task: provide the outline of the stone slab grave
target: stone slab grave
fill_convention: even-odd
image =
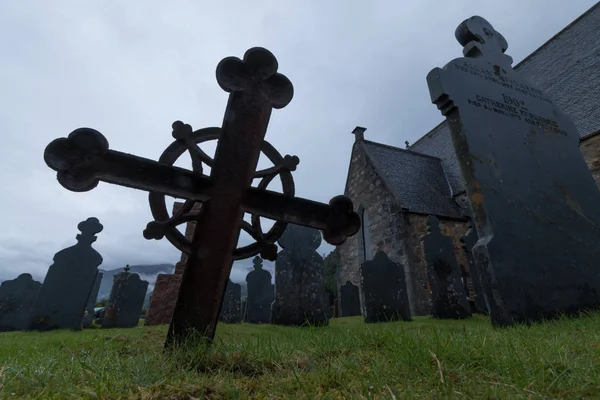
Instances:
[[[364,301],[364,319],[365,323],[385,322],[397,320],[411,321],[410,307],[407,290],[405,274],[403,266],[390,260],[388,256],[380,245],[372,260],[365,261],[361,266],[360,270]]]
[[[95,308],[100,287],[103,276],[103,273],[98,271],[91,291],[88,300],[82,323],[83,328],[87,328],[91,326],[95,318],[94,308]]]
[[[466,288],[462,280],[461,270],[456,259],[452,239],[441,232],[438,218],[431,214],[427,219],[427,233],[421,238],[423,246],[424,256],[427,266],[427,273],[431,294],[432,306],[430,316],[434,318],[447,319],[458,319],[471,317],[471,308],[468,301]]]
[[[270,323],[271,307],[274,297],[274,288],[272,283],[272,277],[271,273],[263,268],[263,260],[257,256],[253,258],[254,269],[247,274],[246,278],[248,294],[247,295],[246,322],[251,323]]]
[[[242,322],[241,305],[241,285],[233,282],[229,278],[219,316],[219,321],[231,324]]]
[[[461,23],[454,34],[463,47],[463,57],[451,61],[442,68],[436,68],[428,74],[427,81],[432,100],[446,117],[462,174],[479,239],[473,249],[476,264],[481,265],[481,278],[492,321],[495,326],[504,326],[522,322],[532,322],[561,313],[571,313],[599,305],[600,271],[597,266],[600,255],[600,193],[578,148],[579,134],[572,120],[543,92],[512,69],[512,57],[505,54],[508,43],[485,19],[475,16]]]
[[[289,222],[322,230],[325,240],[332,245],[339,245],[359,231],[360,219],[349,197],[336,195],[328,205],[296,197],[292,174],[299,162],[298,156],[283,156],[264,139],[272,110],[284,108],[292,99],[294,89],[289,79],[278,71],[278,62],[270,51],[258,47],[247,50],[243,58],[227,57],[218,64],[216,71],[217,84],[229,95],[222,126],[193,130],[190,125],[177,121],[172,124],[174,142],[166,149],[157,161],[109,149],[108,140],[98,131],[88,128],[75,129],[67,138],[54,139],[45,149],[44,158],[47,165],[57,172],[58,182],[68,190],[79,192],[93,190],[101,181],[149,192],[149,202],[154,219],[144,230],[145,239],[167,239],[189,257],[181,277],[181,281],[165,346],[179,346],[191,339],[212,342],[233,261],[252,257],[258,254],[272,262],[278,256],[276,243]],[[170,217],[166,207],[166,196],[187,200],[180,211]],[[191,221],[197,222],[191,241],[177,230],[177,226]],[[186,151],[192,159],[192,171],[174,165]],[[217,141],[214,157],[210,157],[199,145],[212,139]],[[256,241],[246,246],[236,248],[242,229]],[[274,164],[271,168],[256,170],[261,152]],[[267,189],[270,182],[277,177],[281,179],[282,194]],[[267,232],[263,232],[260,217],[276,221]],[[199,212],[190,212],[195,203],[202,203]],[[210,166],[210,173],[205,175],[203,165]],[[244,214],[251,215],[251,223],[244,220]]]
[[[102,231],[103,227],[97,218],[91,217],[77,225],[81,233],[76,236],[77,243],[73,246],[66,248],[55,254],[53,263],[49,268],[41,288],[31,315],[31,329],[44,331],[59,328],[77,330],[82,329],[82,321],[90,294],[92,290],[99,266],[103,260],[100,254],[92,247],[92,243],[96,241],[96,235]]]
[[[40,282],[34,280],[31,274],[27,273],[23,273],[15,279],[2,282],[0,285],[0,331],[6,331],[25,330],[29,328],[31,313],[42,285]]]
[[[159,274],[156,279],[152,297],[149,304],[147,314],[143,324],[150,326],[153,325],[168,324],[170,323],[178,296],[182,275],[188,260],[188,255],[182,251],[180,261],[175,265],[175,270],[173,274]],[[186,223],[185,234],[185,238],[191,242],[196,225],[196,221],[190,221]],[[173,215],[180,213],[184,206],[184,203],[175,201],[173,205]],[[201,203],[194,203],[189,211],[191,213],[199,213],[201,209]]]
[[[479,268],[475,263],[473,256],[472,250],[478,240],[476,229],[470,223],[468,231],[460,238],[461,245],[469,266],[469,271],[473,285],[473,288],[475,292],[475,308],[478,313],[488,313],[488,308],[486,303],[480,276]]]
[[[348,317],[361,315],[361,310],[359,288],[350,281],[346,281],[345,284],[340,286],[340,303],[341,317]]]
[[[130,273],[128,264],[123,271],[115,275],[113,279],[113,283],[102,322],[102,328],[132,328],[138,325],[140,318],[149,283],[141,279],[138,273]]]
[[[463,47],[463,57],[452,60],[442,68],[435,68],[426,76],[431,98],[448,122],[453,144],[464,180],[479,240],[472,250],[476,261],[481,267],[481,277],[492,322],[496,327],[535,321],[561,314],[599,306],[600,270],[597,266],[600,255],[600,194],[578,147],[579,135],[573,121],[554,104],[553,100],[514,70],[511,57],[505,54],[508,42],[483,18],[475,16],[461,23],[454,34]]]
[[[295,326],[322,326],[328,324],[328,320],[323,297],[324,287],[324,280],[323,276],[324,264],[323,257],[316,252],[321,243],[321,235],[318,230],[297,225],[289,224],[278,242],[282,249],[278,256],[275,267],[275,299],[272,306],[271,315],[271,324]]]

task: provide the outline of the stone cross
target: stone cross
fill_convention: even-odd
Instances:
[[[127,272],[131,271],[130,270],[130,268],[128,264],[124,267],[124,271]]]
[[[579,133],[571,118],[558,108],[552,99],[512,68],[512,58],[504,53],[508,47],[506,39],[483,18],[475,16],[461,22],[454,35],[464,49],[464,57],[454,59],[441,68],[434,68],[427,77],[431,99],[447,120],[454,149],[465,185],[478,240],[472,249],[492,323],[498,327],[547,319],[562,313],[572,313],[600,306],[600,272],[597,266],[600,254],[600,193],[579,149]]]
[[[219,86],[230,95],[221,128],[207,128],[194,132],[190,126],[178,121],[173,124],[174,143],[166,149],[158,162],[109,149],[108,141],[100,132],[87,128],[76,129],[66,138],[56,139],[47,146],[44,156],[48,166],[56,171],[59,183],[71,191],[90,191],[101,181],[150,192],[150,203],[156,221],[150,223],[143,234],[148,240],[166,237],[179,248],[189,253],[189,259],[183,275],[166,345],[186,339],[194,332],[212,342],[223,297],[233,260],[250,257],[260,253],[262,257],[273,260],[278,250],[274,244],[289,222],[323,230],[325,240],[336,246],[358,232],[360,220],[350,199],[344,196],[334,197],[328,205],[294,197],[290,171],[298,165],[298,158],[289,156],[282,158],[264,138],[272,109],[284,108],[293,98],[293,86],[288,78],[277,72],[278,62],[267,49],[253,48],[246,52],[243,59],[228,56],[217,65],[216,76]],[[170,218],[163,208],[165,195],[187,199],[183,212]],[[189,246],[183,244],[175,226],[190,219],[197,221],[193,238]],[[214,160],[207,156],[196,143],[218,138]],[[261,151],[278,162],[274,167],[261,171],[255,171]],[[256,243],[241,249],[235,249],[241,229],[251,233]],[[191,171],[172,165],[186,149],[193,159]],[[284,194],[279,194],[264,188],[277,173],[281,176]],[[260,216],[277,221],[268,234],[263,234],[257,221]],[[186,214],[196,201],[203,203],[200,212],[194,215]],[[244,213],[253,214],[252,225],[242,220]],[[202,162],[210,166],[210,176],[203,175]],[[250,186],[255,178],[264,178],[257,188]]]

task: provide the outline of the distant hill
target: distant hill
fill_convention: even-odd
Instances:
[[[155,282],[158,274],[170,274],[174,272],[175,266],[172,264],[158,264],[154,265],[130,265],[130,272],[139,274],[140,278],[149,282],[148,293],[153,291]],[[104,299],[109,297],[113,282],[113,279],[115,275],[123,271],[123,267],[111,270],[107,270],[99,269],[99,271],[103,273],[103,276],[98,295],[98,300]]]

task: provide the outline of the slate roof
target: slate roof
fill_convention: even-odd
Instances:
[[[567,115],[571,116],[579,131],[580,138],[600,129],[600,2],[599,2],[513,68],[537,86],[546,92]],[[410,150],[440,158],[455,195],[464,191],[465,187],[453,149],[448,126],[444,121],[412,145]],[[509,55],[510,53],[510,37],[509,42]]]
[[[452,199],[450,188],[439,158],[424,155],[410,151],[365,140],[366,141],[359,142],[378,173],[394,196],[401,202],[402,206],[415,213],[429,214],[454,218],[462,218],[463,214],[458,204]]]

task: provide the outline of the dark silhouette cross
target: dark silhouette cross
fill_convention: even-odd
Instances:
[[[263,265],[263,259],[257,256],[255,258],[254,256],[253,262],[255,269],[261,269]]]
[[[178,121],[173,124],[174,143],[165,150],[159,162],[109,149],[108,141],[100,132],[87,128],[76,129],[66,138],[56,139],[47,146],[44,156],[48,166],[56,171],[59,183],[69,190],[79,192],[91,190],[101,181],[150,192],[150,207],[156,194],[188,199],[184,208],[187,212],[195,202],[202,202],[201,211],[193,216],[197,226],[187,251],[190,255],[183,274],[179,293],[165,345],[181,343],[192,335],[212,341],[233,260],[260,254],[265,258],[274,260],[278,251],[274,243],[283,232],[288,222],[320,229],[328,243],[338,245],[357,232],[361,222],[350,199],[344,196],[335,196],[328,205],[294,197],[290,172],[299,162],[297,157],[282,157],[264,139],[272,109],[284,108],[293,98],[293,87],[288,78],[277,72],[278,62],[266,48],[252,48],[245,53],[243,60],[233,57],[224,58],[217,67],[216,76],[219,86],[230,95],[221,128],[205,128],[194,132],[190,126]],[[185,221],[181,213],[171,218],[153,210],[154,219],[143,233],[146,238],[160,239],[165,236],[180,249],[185,248],[174,237],[171,225]],[[281,170],[286,170],[290,177],[282,183],[292,191],[282,194],[266,190],[266,184]],[[236,247],[241,229],[252,233],[257,242],[240,253]],[[262,234],[255,221],[260,216],[275,220],[278,227],[275,233]],[[207,139],[218,139],[214,159],[210,159],[196,144]],[[186,147],[192,159],[192,171],[174,166],[174,160],[184,152]],[[261,151],[279,164],[262,172],[256,170]],[[210,176],[202,175],[202,161],[210,166]],[[252,227],[243,220],[244,213],[253,214]],[[266,181],[252,188],[252,180],[259,176]]]
[[[126,272],[129,272],[130,268],[128,264],[124,267],[124,271]]]

